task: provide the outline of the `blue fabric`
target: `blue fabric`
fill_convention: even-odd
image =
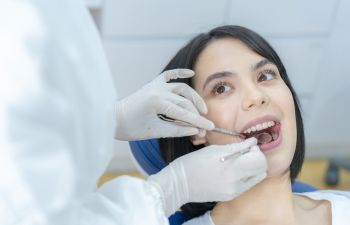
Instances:
[[[134,141],[130,141],[129,144],[131,151],[134,156],[134,157],[143,170],[148,174],[151,175],[156,173],[166,166],[166,164],[162,157],[160,152],[159,150],[158,143],[157,139],[148,139],[150,140]]]
[[[193,219],[182,212],[177,212],[169,217],[169,221],[170,225],[180,225],[191,219]]]
[[[308,184],[301,182],[295,181],[292,185],[292,190],[294,193],[298,193],[309,192],[315,191],[318,189]]]

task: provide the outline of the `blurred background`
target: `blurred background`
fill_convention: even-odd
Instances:
[[[232,24],[245,26],[256,31],[269,41],[281,57],[286,67],[287,71],[300,99],[303,113],[306,135],[306,152],[307,161],[299,178],[320,188],[330,187],[324,181],[329,165],[328,176],[328,184],[338,184],[337,188],[350,190],[350,175],[345,169],[350,169],[350,124],[348,120],[350,113],[350,74],[349,70],[350,36],[350,0],[296,0],[292,1],[282,0],[218,0],[214,1],[192,0],[150,0],[146,1],[130,0],[126,1],[116,0],[86,0],[86,4],[90,11],[101,34],[119,97],[124,97],[135,91],[158,75],[169,60],[190,38],[201,32],[205,32],[218,25]],[[139,176],[129,150],[128,142],[115,142],[115,155],[103,180],[125,173]]]

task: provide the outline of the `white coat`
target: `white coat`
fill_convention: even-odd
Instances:
[[[0,4],[0,124],[1,128],[0,139],[0,224],[32,224],[59,225],[118,224],[123,225],[140,224],[168,224],[157,191],[142,180],[126,177],[122,177],[108,183],[98,190],[96,183],[104,171],[112,156],[116,93],[98,33],[83,2],[79,0],[2,0]]]

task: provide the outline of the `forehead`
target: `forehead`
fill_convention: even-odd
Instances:
[[[196,75],[194,78],[194,84],[200,83],[200,81],[205,79],[209,75],[216,72],[233,70],[238,71],[248,68],[258,62],[264,58],[253,51],[248,47],[241,41],[237,39],[231,38],[221,38],[216,40],[211,41],[201,53],[197,59],[194,68]]]

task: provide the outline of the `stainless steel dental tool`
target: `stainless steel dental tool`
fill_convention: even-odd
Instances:
[[[188,122],[176,119],[171,118],[163,114],[157,114],[158,118],[165,121],[174,123],[181,126],[186,126],[193,127],[197,128],[194,125]],[[224,134],[231,136],[239,136],[242,134],[235,132],[222,128],[217,128],[216,126],[213,130],[209,130],[211,131],[219,133]]]
[[[244,154],[249,152],[250,150],[250,148],[247,148],[235,153],[227,155],[228,156],[224,156],[219,159],[221,161],[219,162],[224,162],[228,160],[229,159],[234,159]]]
[[[225,129],[221,128],[219,128],[216,127],[212,130],[211,131],[219,133],[228,135],[233,136],[239,136],[242,134],[235,132]]]
[[[167,115],[161,114],[157,114],[157,116],[161,119],[165,121],[174,123],[181,126],[185,126],[196,127],[192,124],[181,120],[174,119],[166,116]],[[229,159],[233,159],[250,151],[250,148],[249,148],[242,150],[242,151],[227,155],[220,158],[220,162],[224,162],[228,160]],[[212,130],[211,131],[223,134],[236,137],[241,136],[241,134],[236,132],[231,131],[226,129],[216,127]]]

